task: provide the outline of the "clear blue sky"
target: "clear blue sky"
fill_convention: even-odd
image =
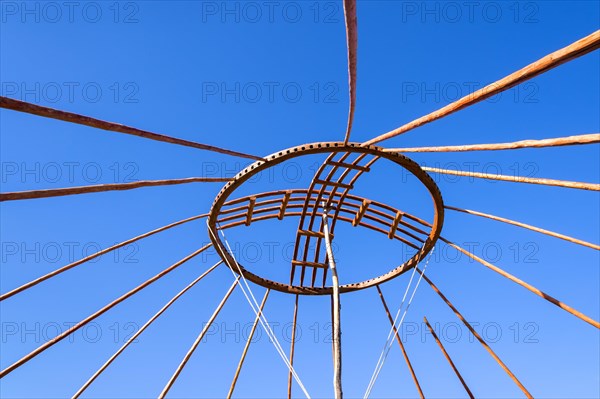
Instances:
[[[2,95],[261,156],[302,143],[343,139],[348,107],[345,35],[341,2],[74,2],[1,2],[0,66]],[[599,2],[372,2],[359,2],[358,100],[352,139],[359,143],[436,109],[598,29],[600,18]],[[439,244],[427,269],[430,276],[535,396],[545,398],[596,398],[600,396],[600,338],[599,331],[493,272]],[[9,290],[96,250],[180,219],[208,211],[221,183],[172,186],[1,204],[1,293]],[[1,192],[193,176],[231,176],[247,164],[246,160],[1,110]],[[0,361],[2,369],[76,322],[209,241],[204,222],[193,222],[139,242],[135,245],[70,271],[0,304],[2,333]],[[600,52],[596,52],[562,66],[490,100],[381,144],[385,146],[442,145],[514,141],[599,132]],[[5,398],[68,397],[138,328],[178,291],[219,259],[213,251],[188,263],[1,380],[0,393]],[[442,234],[598,321],[600,317],[600,259],[597,251],[476,217],[448,212]],[[220,268],[184,296],[130,347],[86,392],[91,397],[156,397],[233,280],[229,270]],[[463,389],[421,321],[426,314],[476,396],[490,398],[521,397],[520,391],[430,288],[422,284],[402,328],[407,350],[427,397],[466,397]],[[446,204],[504,216],[596,243],[600,242],[600,194],[563,188],[436,177]],[[235,292],[171,391],[171,397],[223,397],[227,393],[253,314],[240,292]],[[511,152],[415,155],[414,160],[429,166],[590,182],[600,181],[599,145]],[[374,289],[342,296],[345,396],[361,398],[390,327]],[[331,345],[328,340],[329,300],[323,297],[301,299],[298,324],[302,332],[296,347],[296,369],[313,397],[331,397]],[[342,226],[336,255],[343,282],[367,276],[401,262],[403,249],[380,235]],[[232,229],[227,238],[239,248],[240,261],[254,271],[267,273],[285,269],[296,220]],[[286,394],[287,370],[263,333],[251,347],[236,390],[237,397],[280,397]],[[363,178],[356,192],[430,218],[432,210],[413,180],[385,167]],[[418,396],[398,347],[394,345],[374,390],[373,398],[413,398]],[[319,156],[281,167],[244,188],[246,193],[306,185]],[[265,310],[284,348],[288,348],[294,296],[273,292]],[[397,309],[408,280],[407,275],[381,286],[391,308]],[[395,178],[393,185],[383,183],[385,177]],[[259,298],[265,289],[252,287]],[[294,384],[294,396],[303,396]]]

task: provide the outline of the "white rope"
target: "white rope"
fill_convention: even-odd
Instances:
[[[393,326],[390,329],[381,353],[369,382],[367,390],[370,388],[373,383],[375,376],[376,370],[378,369],[390,340],[393,340]],[[399,308],[394,319],[393,324],[395,325],[402,310],[405,302],[407,295],[412,284],[413,279],[416,272],[416,266],[412,272],[409,281],[408,285],[407,285]]]
[[[234,260],[236,266],[243,283],[240,287],[245,297],[253,311],[258,318],[263,328],[269,337],[274,346],[303,392],[307,399],[311,399],[310,396],[284,351],[269,324],[263,311],[260,311],[260,307],[243,273],[227,240],[223,231],[219,225],[218,227],[224,240],[228,250]],[[230,264],[225,260],[235,279],[238,277]],[[215,238],[211,228],[208,225],[208,229]],[[245,284],[248,293],[244,288]]]
[[[364,396],[363,399],[368,399],[371,392],[382,369],[393,343],[393,338],[390,339],[395,326],[397,331],[400,331],[403,322],[425,272],[435,248],[434,246],[429,254],[428,258],[421,272],[418,280],[400,320],[400,321],[396,327],[396,322],[401,310],[409,288],[412,282],[416,268],[415,266],[401,304],[395,318],[382,353],[374,371]]]

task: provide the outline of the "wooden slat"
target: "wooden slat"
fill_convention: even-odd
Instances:
[[[372,201],[365,199],[362,203],[356,214],[352,224],[354,227],[358,226],[368,208]]]
[[[600,143],[600,132],[593,134],[587,134],[556,138],[536,140],[525,140],[514,142],[505,143],[485,144],[460,145],[450,146],[415,147],[401,148],[392,148],[384,149],[385,152],[404,153],[429,152],[456,152],[479,151],[490,151],[515,149],[534,148],[552,147]]]
[[[328,266],[326,264],[308,261],[298,260],[292,260],[292,265],[297,266],[306,266],[318,268],[328,268]]]
[[[103,130],[133,135],[144,138],[174,144],[240,157],[256,160],[263,160],[262,158],[252,155],[186,140],[164,135],[158,134],[124,125],[105,121],[69,112],[59,110],[9,98],[0,96],[0,108],[3,108],[35,115],[87,126]]]
[[[290,352],[289,361],[291,366],[293,367],[294,357],[295,352],[296,330],[297,321],[298,307],[299,296],[297,293],[295,296],[295,302],[293,315],[292,328],[292,333],[290,347]],[[293,378],[292,371],[290,368],[288,375],[287,395],[288,399],[291,399],[292,389],[292,384]]]
[[[285,192],[281,205],[278,218],[280,220],[282,220],[285,214],[286,209],[291,196],[292,192],[293,191],[289,190]]]
[[[135,189],[144,187],[172,185],[202,182],[226,182],[232,180],[227,178],[215,178],[193,177],[191,178],[160,180],[146,180],[127,183],[102,184],[98,185],[72,187],[66,188],[50,189],[36,190],[16,192],[0,193],[0,202],[7,201],[33,199],[73,195],[102,192],[111,191],[118,191]]]
[[[370,168],[367,166],[363,166],[356,164],[349,163],[343,162],[331,161],[333,162],[328,162],[328,164],[334,166],[347,169],[351,169],[358,170],[362,172],[369,172]]]
[[[475,255],[459,246],[440,236],[440,240],[441,240],[459,251],[474,260],[478,262],[513,282],[525,288],[549,302],[573,315],[599,329],[600,329],[600,323],[586,315],[567,305],[546,293],[508,273],[496,266]]]
[[[600,47],[600,30],[595,32],[569,45],[546,56],[511,74],[474,92],[469,94],[458,100],[438,110],[417,119],[389,132],[376,137],[364,143],[364,145],[371,145],[407,132],[413,129],[444,117],[472,105],[482,101],[535,77],[564,63],[582,56],[595,50]]]
[[[349,109],[347,127],[344,141],[347,145],[349,141],[352,127],[356,101],[357,58],[357,45],[358,41],[357,26],[356,0],[344,0],[344,11],[346,30],[349,84]]]
[[[484,173],[474,172],[469,172],[458,170],[452,170],[427,167],[422,167],[422,169],[428,172],[438,173],[459,176],[473,177],[491,180],[506,181],[511,182],[532,184],[561,187],[595,191],[600,191],[600,184],[589,183],[570,181],[558,180],[542,178],[534,178],[526,177]]]
[[[72,399],[78,399],[81,395],[97,378],[131,343],[135,342],[138,337],[157,319],[174,303],[189,290],[207,275],[219,266],[224,261],[219,261],[214,265],[194,280],[179,292],[156,313],[133,335],[121,346],[119,350],[112,355],[86,382],[73,396]]]
[[[256,197],[252,196],[254,197],[250,197],[248,205],[248,208],[246,212],[246,220],[245,224],[246,226],[250,226],[252,219],[254,208],[256,201]]]
[[[329,181],[319,180],[315,180],[316,185],[317,184],[320,184],[324,186],[329,186],[342,188],[351,190],[353,187],[352,185],[346,184],[339,182]]]
[[[238,284],[240,277],[238,276],[233,283],[209,319],[204,325],[202,330],[186,354],[158,397],[160,399],[164,399],[176,381],[185,366],[197,348],[214,321],[227,301],[231,294]]]
[[[483,339],[474,329],[454,306],[438,288],[434,283],[417,268],[423,277],[423,278],[450,308],[455,314],[471,332],[473,335],[496,361],[522,391],[529,399],[533,399],[533,397],[525,387],[508,367],[496,354]]]
[[[126,246],[144,238],[188,222],[209,216],[206,214],[202,214],[175,222],[170,224],[148,232],[114,245],[105,249],[89,255],[88,256],[46,274],[14,289],[4,294],[0,295],[0,301],[7,299],[48,279],[62,273],[79,265],[122,247]]]
[[[231,399],[242,367],[254,335],[260,320],[260,317],[262,313],[267,299],[271,289],[267,289],[265,293],[256,316],[252,327],[247,339],[233,379],[226,399]]]
[[[390,229],[388,233],[388,237],[389,239],[393,239],[395,235],[398,225],[403,215],[403,213],[399,211],[398,211],[390,227]]]
[[[509,219],[497,216],[476,211],[449,206],[445,206],[446,209],[482,217],[497,221],[498,221],[517,226],[550,236],[574,243],[594,249],[600,250],[600,245],[595,244],[558,233]]]
[[[378,284],[376,287],[388,318],[394,331],[395,337],[399,345],[410,372],[413,380],[421,398],[424,399],[425,397],[413,367],[411,362],[407,354],[406,350],[398,332],[397,328],[394,323],[394,320],[390,312],[382,292]]]
[[[449,355],[432,327],[426,317],[424,317],[424,321],[430,332],[434,338],[436,342],[440,348],[444,356],[459,379],[464,388],[471,399],[474,399],[474,396],[465,381],[457,368]]]
[[[213,244],[208,244],[177,262],[118,298],[114,300],[97,311],[43,344],[28,354],[6,368],[0,372],[0,378],[2,378],[57,343],[108,311],[117,305],[164,276],[210,247]]]
[[[324,239],[324,233],[320,231],[300,230],[297,231],[298,234],[312,237]],[[334,238],[334,235],[332,234],[329,235],[333,238]]]

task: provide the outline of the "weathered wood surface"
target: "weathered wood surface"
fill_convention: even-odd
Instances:
[[[382,292],[378,284],[376,287],[380,298],[389,321],[390,321],[396,339],[401,349],[404,358],[406,362],[410,372],[413,380],[421,398],[424,399],[425,397],[415,372],[411,362],[409,358],[404,345],[402,341],[397,328],[394,323],[394,320],[390,312]]]
[[[496,361],[529,399],[533,399],[533,397],[525,387],[508,367],[496,354],[480,335],[475,330],[470,324],[431,280],[422,273],[424,279],[441,298],[470,331],[473,335],[481,344]]]
[[[357,48],[358,44],[356,4],[356,0],[344,0],[344,12],[346,29],[348,62],[349,90],[349,108],[347,126],[344,143],[348,143],[349,142],[353,121],[355,109],[356,99],[357,62]]]
[[[208,216],[208,214],[202,214],[175,222],[153,230],[116,244],[112,246],[87,256],[46,274],[20,286],[4,294],[0,295],[0,301],[7,299],[50,278],[60,274],[79,265],[122,247],[126,246],[142,239],[177,226],[189,222],[203,218]]]
[[[97,311],[43,344],[6,368],[0,372],[0,378],[2,378],[57,343],[108,311],[117,305],[177,268],[183,264],[201,253],[213,244],[208,244],[203,247],[175,263],[146,281],[114,300]]]
[[[172,185],[203,182],[229,182],[230,178],[217,178],[194,177],[190,178],[157,180],[144,180],[127,183],[117,183],[93,185],[53,189],[32,190],[28,191],[0,193],[0,202],[5,201],[23,200],[73,195],[102,192],[111,191],[118,191],[135,189],[144,187]]]
[[[219,266],[223,261],[219,261],[181,290],[156,313],[133,335],[95,372],[77,392],[73,395],[72,399],[78,399],[81,395],[101,374],[131,343],[135,342],[138,337],[175,302],[201,280]]]
[[[554,147],[574,145],[578,145],[600,143],[600,133],[577,135],[564,137],[536,140],[524,140],[513,142],[504,143],[484,144],[461,145],[449,146],[416,147],[400,148],[392,148],[384,149],[385,152],[410,153],[421,152],[456,152],[479,151],[490,151],[515,149],[534,148]]]
[[[103,130],[127,134],[157,141],[180,145],[234,156],[257,160],[263,159],[256,156],[243,153],[205,144],[195,142],[155,133],[132,127],[112,122],[102,120],[78,114],[42,106],[6,97],[0,96],[0,108],[10,109],[16,111],[32,114],[40,116],[91,127]]]
[[[436,168],[423,166],[422,169],[428,172],[444,174],[467,177],[483,178],[483,179],[503,181],[532,184],[570,188],[594,191],[600,191],[600,184],[580,182],[559,180],[543,178],[536,178],[485,173],[475,172],[470,172],[459,170],[453,170]]]
[[[546,56],[507,76],[478,90],[463,97],[456,101],[420,118],[414,120],[398,128],[369,140],[363,145],[371,145],[396,136],[400,135],[418,127],[442,118],[467,107],[485,100],[495,95],[535,77],[564,63],[580,57],[597,49],[600,47],[600,30],[599,30],[569,45]]]
[[[261,303],[250,332],[247,339],[240,359],[229,390],[227,397],[227,399],[231,398],[235,389],[236,384],[248,351],[258,325],[260,320],[260,317],[262,313],[271,289],[267,289],[264,295]]]
[[[476,211],[449,206],[445,205],[445,209],[451,210],[464,213],[482,217],[497,221],[498,221],[513,225],[527,229],[567,241],[598,250],[600,250],[600,245],[594,244],[565,235],[516,221],[509,219],[489,214]]]
[[[459,379],[464,388],[471,399],[475,398],[462,376],[454,363],[449,355],[432,327],[426,317],[424,317],[424,321],[430,332],[431,333],[443,354],[449,363],[451,367]]]
[[[476,261],[499,274],[513,282],[527,289],[531,292],[560,308],[599,329],[600,329],[600,323],[588,316],[557,299],[529,284],[481,258],[468,251],[444,238],[440,237],[441,240],[459,251],[470,258]]]

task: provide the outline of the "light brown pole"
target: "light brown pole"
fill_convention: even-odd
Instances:
[[[267,289],[261,302],[259,310],[255,319],[250,333],[248,337],[240,359],[233,379],[227,396],[228,399],[232,397],[236,384],[248,351],[257,327],[265,304],[271,289]]]
[[[600,191],[600,184],[550,179],[544,178],[535,178],[519,176],[513,176],[497,174],[483,173],[458,170],[443,169],[423,166],[422,169],[428,172],[459,176],[479,178],[493,180],[532,184],[570,188],[594,191]]]
[[[292,328],[292,334],[290,346],[290,354],[289,359],[290,365],[294,366],[293,365],[295,346],[296,327],[297,323],[298,305],[299,296],[297,293],[295,296],[295,301],[293,317]],[[287,393],[288,399],[291,399],[292,387],[292,380],[293,376],[291,368],[288,374],[288,386]]]
[[[5,201],[23,200],[82,194],[112,191],[118,191],[135,189],[144,187],[174,185],[203,182],[227,182],[232,179],[226,178],[218,178],[193,177],[189,178],[160,180],[147,180],[125,183],[101,184],[97,185],[50,189],[37,190],[14,192],[0,193],[0,202]]]
[[[345,135],[344,143],[348,143],[350,137],[355,109],[356,99],[357,62],[357,47],[358,43],[357,24],[356,0],[344,0],[343,5],[346,29],[348,64],[349,88],[349,110],[347,123],[347,127]]]
[[[327,256],[331,273],[333,294],[332,292],[332,314],[333,336],[333,353],[334,375],[333,380],[335,399],[342,399],[343,395],[342,388],[342,363],[340,311],[341,313],[340,295],[338,275],[331,245],[331,240],[328,223],[328,209],[324,208],[322,216],[323,222],[323,229]],[[321,205],[325,206],[324,201]]]
[[[443,208],[476,216],[482,217],[516,226],[547,235],[584,246],[594,249],[600,250],[600,245],[595,244],[558,233],[554,232],[534,226],[509,219],[485,213],[446,205]]]
[[[120,349],[109,358],[86,382],[73,396],[72,399],[77,399],[114,360],[132,343],[161,315],[176,301],[191,288],[223,262],[219,261],[184,288],[178,293],[168,302],[153,316],[132,336],[122,345]]]
[[[494,271],[513,282],[518,284],[551,303],[597,328],[600,329],[600,323],[592,318],[569,306],[548,294],[525,282],[494,265],[477,256],[457,245],[440,236],[440,240],[441,240],[459,251],[474,260]]]
[[[533,397],[524,386],[506,365],[502,361],[482,338],[466,320],[462,315],[453,305],[443,294],[427,276],[423,275],[423,278],[451,309],[456,315],[465,325],[470,331],[473,335],[481,344],[496,361],[516,384],[529,399],[533,399]]]
[[[437,335],[429,323],[426,317],[424,317],[424,321],[441,350],[443,354],[449,363],[455,373],[459,379],[464,388],[471,399],[475,399],[473,395],[460,373],[439,339]]]
[[[176,381],[185,366],[202,340],[233,291],[239,282],[240,276],[238,276],[225,295],[198,336],[171,377],[160,394],[159,399],[165,398],[171,388]]]
[[[391,324],[397,341],[400,347],[414,382],[421,398],[424,399],[424,395],[419,382],[416,376],[415,372],[409,359],[403,343],[399,334],[397,328],[394,323],[394,320],[390,312],[382,292],[378,284],[376,287],[383,305],[386,313]]]
[[[407,132],[413,129],[439,119],[484,100],[533,78],[562,64],[594,51],[600,47],[600,31],[596,31],[591,34],[528,65],[525,67],[485,87],[467,95],[452,103],[389,132],[376,137],[364,143],[364,145],[371,145]]]
[[[182,224],[208,216],[208,214],[202,214],[175,222],[148,232],[114,245],[105,249],[92,254],[86,257],[71,263],[18,287],[4,294],[0,295],[0,301],[7,299],[50,278],[62,273],[72,268],[117,249],[128,245],[147,237]]]
[[[76,124],[83,125],[103,130],[127,134],[153,140],[205,150],[256,160],[262,160],[262,158],[256,156],[191,141],[155,133],[124,125],[112,122],[105,121],[82,115],[46,107],[6,97],[0,96],[0,108],[10,109],[15,111],[27,113],[43,117],[55,119]]]
[[[548,139],[534,140],[523,140],[515,142],[486,144],[459,145],[449,146],[416,147],[394,148],[384,149],[385,152],[399,152],[403,153],[426,152],[457,152],[480,151],[492,151],[518,149],[531,148],[556,147],[562,146],[577,145],[600,143],[600,133],[593,134],[587,134]]]
[[[138,286],[113,301],[94,313],[45,343],[0,372],[0,378],[4,377],[36,356],[81,328],[98,317],[105,313],[112,308],[167,274],[199,254],[211,246],[212,244],[207,245],[187,256]]]

